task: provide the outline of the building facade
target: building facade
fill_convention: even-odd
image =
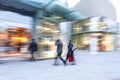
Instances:
[[[96,44],[97,50],[100,51],[110,51],[115,50],[116,46],[115,45],[115,41],[116,37],[115,39],[116,30],[117,26],[116,28],[116,22],[110,18],[106,17],[89,17],[91,18],[87,18],[83,20],[78,21],[74,23],[73,22],[72,33],[72,38],[74,43],[80,51],[81,50],[90,50],[91,46],[91,45]],[[95,43],[94,41],[93,43],[93,39],[96,39]]]

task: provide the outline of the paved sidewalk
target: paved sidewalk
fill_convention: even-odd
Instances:
[[[75,54],[77,64],[75,65],[70,65],[64,66],[64,65],[61,61],[59,66],[53,66],[54,59],[46,60],[37,61],[29,62],[31,61],[9,62],[0,64],[0,80],[120,80],[120,51],[104,52],[99,52],[98,54],[94,55],[90,55],[89,52],[83,51],[76,51]]]

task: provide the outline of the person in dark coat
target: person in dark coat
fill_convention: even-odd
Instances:
[[[33,38],[32,41],[29,46],[28,49],[30,51],[31,55],[31,59],[29,60],[36,60],[34,58],[34,54],[38,49],[38,45],[37,44],[34,40]]]
[[[55,43],[55,44],[57,47],[57,55],[55,59],[55,65],[58,65],[57,60],[59,58],[60,58],[62,62],[66,65],[66,64],[62,57],[61,57],[63,50],[62,52],[63,45],[62,41],[59,39],[57,39]]]
[[[74,48],[72,41],[73,40],[69,40],[68,46],[68,50],[65,62],[67,63],[67,61],[70,55],[71,57],[72,55],[73,60],[74,58],[74,50],[77,50],[75,49],[77,48],[73,49],[73,46]]]

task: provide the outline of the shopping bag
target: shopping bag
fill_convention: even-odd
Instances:
[[[72,48],[73,53],[76,49],[77,49],[74,45]]]

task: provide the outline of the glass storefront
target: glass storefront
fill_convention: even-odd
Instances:
[[[28,42],[29,43],[32,38],[32,34],[30,29],[27,29],[22,27],[16,28],[17,27],[12,28],[11,29],[9,25],[8,28],[6,28],[4,32],[2,32],[4,31],[0,32],[0,47],[1,51],[0,52],[13,53],[23,53],[26,51],[23,52],[22,50],[23,46],[25,49],[25,46],[27,51]]]
[[[98,51],[107,51],[114,50],[114,34],[110,33],[95,33],[93,34],[97,37],[98,41],[97,40],[98,47]],[[90,39],[91,37],[90,33],[85,33],[83,34],[79,34],[75,35],[71,38],[73,38],[74,45],[75,44],[79,50],[89,50],[90,43]]]
[[[89,50],[90,48],[90,41],[93,36],[90,35],[94,35],[97,39],[97,43],[96,41],[98,47],[97,50],[100,51],[107,51],[114,50],[115,46],[113,45],[115,45],[114,40],[114,34],[116,29],[116,25],[114,21],[109,18],[103,17],[94,17],[90,18],[76,22],[77,23],[74,23],[73,27],[72,38],[75,45],[76,45],[79,50]]]
[[[17,54],[18,53],[22,54],[20,53],[25,53],[25,49],[27,53],[27,47],[29,43],[32,38],[32,27],[33,21],[32,17],[23,15],[13,12],[5,10],[0,10],[1,14],[0,12],[0,52],[5,53],[15,54],[15,53]],[[24,49],[24,50],[21,49],[25,48]]]
[[[68,40],[71,35],[69,34],[71,34],[70,30],[71,30],[70,26],[67,25],[70,24],[66,22],[58,24],[54,23],[51,22],[44,19],[42,20],[40,20],[40,24],[42,25],[38,26],[37,25],[37,30],[39,34],[38,37],[39,37],[38,41],[39,49],[39,54],[38,52],[39,56],[38,59],[47,59],[56,57],[56,50],[57,46],[55,46],[55,42],[57,39],[61,39],[61,40],[63,43],[63,51],[62,56],[64,56],[67,52],[67,48]]]
[[[60,35],[60,29],[58,25],[54,23],[50,22],[46,20],[41,20],[41,26],[38,26],[37,29],[39,33],[39,39],[38,43],[39,47],[39,59],[52,58],[56,56],[56,53],[55,55],[56,51],[55,41],[57,38],[61,38]]]
[[[104,17],[90,17],[92,18],[88,18],[74,23],[73,28],[73,33],[87,32],[90,31],[103,31],[114,32],[116,29],[116,25],[115,21],[112,20],[112,19]]]

